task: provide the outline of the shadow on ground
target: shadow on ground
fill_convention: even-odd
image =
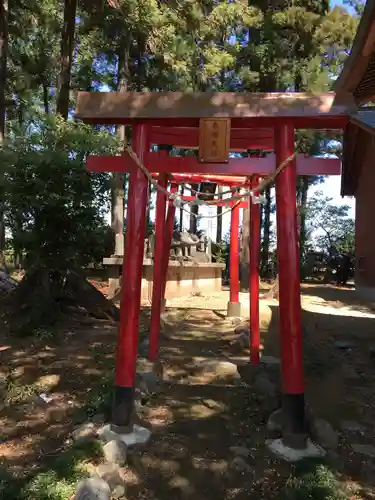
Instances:
[[[127,469],[128,497],[134,500],[211,499],[215,500],[276,498],[330,500],[345,498],[372,498],[375,491],[375,459],[354,453],[352,444],[375,446],[373,435],[375,416],[371,402],[374,398],[374,361],[371,355],[373,320],[369,318],[344,316],[306,311],[302,313],[305,354],[306,397],[315,414],[328,420],[339,433],[339,448],[330,453],[327,464],[313,463],[294,466],[281,462],[269,454],[265,446],[268,401],[255,391],[251,376],[246,387],[232,376],[217,378],[201,369],[201,362],[215,364],[232,356],[229,340],[233,334],[220,316],[221,312],[181,307],[170,311],[171,321],[162,343],[162,357],[167,377],[160,394],[153,396],[142,411],[142,416],[153,428],[153,439],[144,451],[130,454],[130,465]],[[1,413],[1,445],[2,464],[12,472],[21,475],[48,461],[63,444],[77,421],[88,416],[80,413],[95,392],[112,374],[115,343],[115,327],[107,323],[96,324],[84,328],[73,327],[60,335],[61,342],[57,345],[42,339],[30,344],[25,340],[4,342],[0,355],[3,370],[11,374],[16,398]],[[272,317],[268,328],[261,332],[266,355],[278,356],[278,306],[271,305]],[[236,461],[231,446],[244,446],[249,452],[240,465]],[[359,433],[342,430],[343,419],[358,423]],[[337,476],[342,484],[352,486],[350,495],[341,496]],[[51,403],[44,403],[39,396],[43,391],[52,396]],[[343,302],[344,296],[338,293],[333,300]],[[316,296],[322,292],[318,286],[311,294]],[[337,347],[340,340],[346,342],[346,348]],[[235,355],[250,356],[245,349]],[[107,395],[111,387],[107,385],[103,390]]]

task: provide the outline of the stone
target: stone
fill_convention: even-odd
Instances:
[[[226,378],[240,379],[240,374],[238,373],[237,364],[227,361],[219,361],[215,359],[205,359],[196,362],[195,367],[202,370],[202,373],[210,374],[214,375],[218,379],[228,379]]]
[[[222,403],[212,399],[208,398],[203,398],[202,401],[202,403],[210,409],[215,410],[223,410],[224,406]]]
[[[97,414],[92,417],[92,421],[94,424],[103,423],[105,420],[105,416],[102,414]]]
[[[107,442],[102,448],[103,454],[106,461],[120,466],[124,465],[126,463],[127,453],[127,448],[125,444],[118,439],[113,439]]]
[[[242,332],[239,336],[238,341],[241,347],[244,348],[249,348],[250,344],[249,333],[249,331],[245,331],[247,332]]]
[[[271,413],[267,421],[267,430],[271,432],[282,432],[283,428],[283,412],[281,408],[280,408]]]
[[[5,373],[0,373],[0,392],[5,391],[7,390],[8,384],[8,378]]]
[[[266,356],[262,355],[260,360],[261,364],[268,365],[279,365],[280,363],[280,358],[277,358],[273,356]]]
[[[266,445],[269,449],[269,450],[280,458],[288,462],[294,462],[308,458],[319,458],[324,457],[326,453],[324,449],[314,443],[309,439],[307,440],[306,447],[301,449],[295,449],[284,445],[282,438],[279,438],[274,440],[266,440]]]
[[[236,327],[242,324],[243,324],[243,319],[240,317],[232,317],[230,318],[226,318],[230,323],[233,327]]]
[[[121,485],[117,485],[112,492],[111,497],[114,499],[120,499],[124,498],[125,500],[125,495],[126,491],[125,486]]]
[[[146,358],[148,357],[139,357],[137,358],[136,369],[137,373],[147,372],[148,371],[152,371],[153,367],[153,362],[150,361]]]
[[[255,377],[255,378],[253,386],[256,391],[257,392],[272,397],[276,395],[277,389],[275,384],[270,380],[266,374],[260,374]]]
[[[362,463],[361,470],[362,468],[362,473],[365,475],[366,479],[372,483],[375,475],[375,464],[374,464],[369,461],[364,461],[366,462]]]
[[[108,463],[104,464],[101,464],[96,467],[96,474],[102,479],[109,485],[111,492],[118,486],[123,486],[124,482],[121,475],[119,467],[113,463]]]
[[[354,433],[364,434],[365,433],[365,429],[362,425],[357,422],[353,421],[341,421],[340,426],[341,430],[345,432]]]
[[[350,349],[351,349],[356,346],[355,345],[353,342],[346,340],[339,340],[334,342],[334,346],[339,349],[345,350]]]
[[[146,338],[140,342],[138,348],[138,352],[140,356],[145,357],[148,355],[149,345],[149,340],[150,339]]]
[[[233,446],[229,448],[230,452],[239,457],[241,457],[246,458],[250,456],[250,451],[248,448],[241,446]]]
[[[97,434],[99,439],[105,443],[106,443],[112,440],[112,439],[116,439],[117,435],[116,433],[111,430],[111,426],[108,424],[106,424],[98,430]]]
[[[248,464],[245,461],[242,457],[238,456],[237,455],[230,463],[230,468],[242,473],[247,472],[252,472],[252,467]]]
[[[352,444],[352,448],[355,453],[357,453],[373,458],[375,458],[375,446],[374,446],[367,444]]]
[[[319,418],[312,421],[311,430],[313,436],[320,445],[326,448],[331,449],[335,449],[338,447],[339,437],[337,432],[335,431],[330,423],[324,419]]]
[[[97,433],[93,422],[86,422],[75,429],[72,434],[73,441],[80,442],[97,438]]]
[[[163,365],[161,361],[160,360],[150,361],[146,358],[138,358],[136,368],[137,366],[137,370],[136,370],[138,374],[148,373],[152,372],[153,373],[161,380],[163,379]]]
[[[248,335],[249,336],[250,331],[248,325],[245,324],[245,323],[241,323],[234,327],[234,333],[239,335],[244,333]]]
[[[8,387],[8,379],[6,375],[1,373],[0,374],[0,400],[5,401],[6,397],[7,397]]]
[[[155,373],[151,372],[144,372],[139,374],[138,381],[138,387],[142,393],[146,394],[154,394],[158,392],[160,385],[160,378]]]
[[[125,434],[119,434],[112,430],[110,423],[98,430],[98,436],[102,441],[107,442],[114,440],[118,440],[124,443],[127,447],[146,444],[151,436],[151,431],[141,426],[134,424],[133,427],[133,431]]]
[[[344,379],[351,380],[356,380],[360,379],[360,375],[359,375],[354,367],[346,364],[345,363],[342,367],[342,374]]]
[[[244,333],[239,334],[235,339],[230,342],[230,345],[239,349],[248,348],[249,348],[249,343],[250,343],[248,334]]]
[[[54,374],[51,374],[47,375],[40,376],[36,384],[40,389],[46,391],[50,391],[58,385],[60,381],[60,375]]]
[[[86,479],[78,483],[74,500],[110,500],[111,494],[110,488],[108,484],[102,479],[98,477],[91,477],[93,478]]]

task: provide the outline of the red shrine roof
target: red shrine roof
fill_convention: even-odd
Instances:
[[[337,96],[351,94],[357,104],[365,104],[375,99],[375,0],[368,0],[365,7],[350,54],[345,62],[343,70],[336,82],[335,87]],[[375,134],[375,108],[367,107],[361,107],[357,112],[352,114],[348,125],[345,130],[344,136],[342,170],[341,195],[355,195],[364,155],[371,139]]]
[[[367,0],[366,4],[352,47],[350,54],[346,60],[342,72],[336,82],[335,87],[336,93],[339,95],[351,94],[357,103],[361,104],[369,101],[375,97],[375,0]]]

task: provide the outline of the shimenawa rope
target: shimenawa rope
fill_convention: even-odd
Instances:
[[[205,201],[200,199],[190,200],[186,200],[180,193],[171,193],[165,188],[159,185],[152,175],[143,164],[131,147],[127,147],[125,150],[144,174],[152,185],[159,191],[166,195],[167,199],[172,200],[175,206],[187,212],[191,215],[201,218],[215,218],[224,215],[229,212],[245,198],[252,197],[254,202],[263,204],[265,202],[265,198],[261,195],[257,195],[254,193],[260,193],[269,185],[273,183],[278,174],[289,164],[293,161],[296,156],[296,152],[284,160],[274,172],[267,177],[261,180],[257,186],[251,189],[224,199]],[[227,207],[231,202],[236,202],[227,210],[221,212],[220,214],[203,216],[199,214],[197,215],[185,209],[183,205],[194,206],[215,206],[224,202]],[[243,184],[233,188],[229,191],[224,193],[220,193],[220,195],[230,193],[242,188],[247,184]]]

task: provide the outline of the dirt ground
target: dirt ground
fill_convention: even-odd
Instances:
[[[234,332],[224,318],[228,293],[224,292],[210,297],[199,296],[169,301],[166,313],[166,328],[161,351],[166,377],[161,393],[150,400],[143,411],[143,418],[153,430],[152,440],[143,452],[132,457],[128,472],[127,499],[162,500],[193,498],[223,500],[253,498],[281,498],[286,486],[295,472],[295,468],[273,457],[264,445],[268,435],[265,424],[270,410],[268,404],[254,390],[251,370],[242,369],[241,373],[248,385],[231,378],[218,380],[199,367],[211,363],[249,357],[246,348],[234,350],[230,343]],[[108,322],[93,321],[84,326],[72,318],[70,324],[56,332],[40,332],[37,338],[14,340],[3,327],[0,345],[1,376],[9,391],[0,415],[0,449],[1,465],[19,477],[45,465],[65,445],[76,424],[87,419],[88,408],[97,408],[96,399],[110,390],[115,347],[116,326]],[[320,285],[304,285],[302,299],[305,354],[306,398],[315,415],[328,420],[339,435],[339,447],[328,455],[331,470],[338,471],[340,481],[352,491],[348,498],[375,498],[375,408],[373,404],[375,393],[375,343],[373,339],[375,313],[370,306],[357,300],[353,290]],[[262,307],[267,307],[268,317],[262,324],[262,340],[265,355],[278,356],[278,303],[262,300]],[[246,447],[249,451],[244,468],[235,467],[232,446]],[[141,321],[142,335],[146,332],[149,313],[148,305],[144,304]],[[355,452],[359,445],[366,445],[367,455]],[[241,294],[245,315],[249,295]],[[322,495],[316,498],[333,498]]]

